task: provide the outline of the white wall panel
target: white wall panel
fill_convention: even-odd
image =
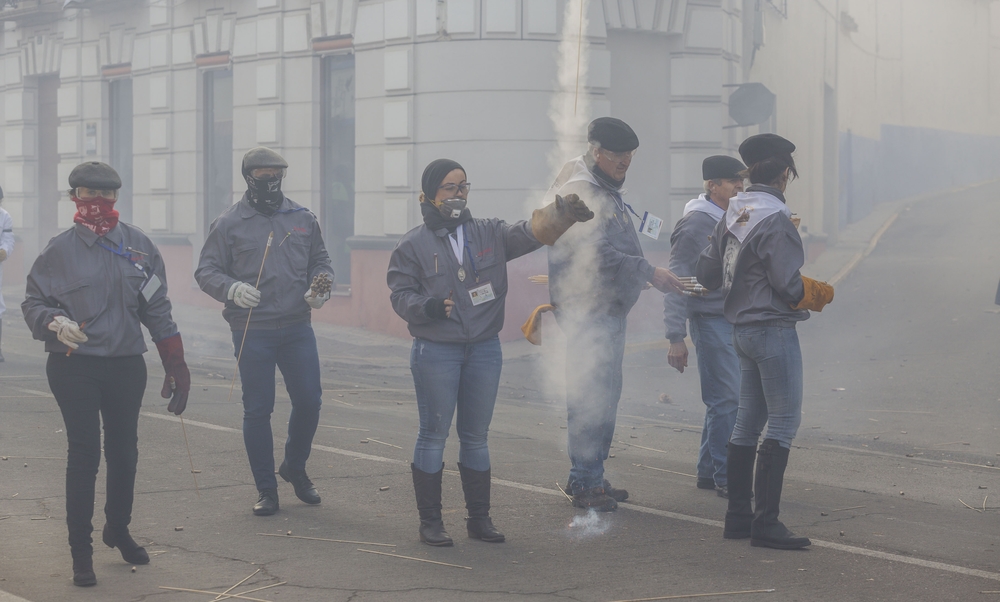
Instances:
[[[516,33],[517,29],[517,4],[516,0],[484,0],[486,13],[485,18],[485,31],[488,33]]]
[[[409,12],[409,0],[388,0],[385,2],[384,15],[384,35],[386,40],[391,40],[409,37],[409,25],[410,21]]]
[[[463,33],[475,33],[476,30],[475,26],[476,6],[474,0],[447,0],[447,31],[452,34]]]
[[[526,26],[526,33],[533,34],[554,35],[558,33],[557,26],[558,21],[556,0],[524,0],[524,7]]]

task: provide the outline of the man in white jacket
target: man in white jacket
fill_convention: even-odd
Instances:
[[[13,233],[13,222],[9,213],[0,206],[0,339],[2,339],[2,318],[6,308],[4,303],[2,294],[3,268],[4,264],[13,252],[14,243],[15,241]],[[0,202],[2,202],[3,196],[2,188],[0,188]],[[0,362],[5,362],[1,351],[0,352]]]

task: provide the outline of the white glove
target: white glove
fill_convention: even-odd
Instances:
[[[304,299],[313,309],[320,309],[331,296],[330,292],[320,294],[313,296],[311,289],[310,289],[305,292]]]
[[[227,297],[240,307],[249,309],[258,306],[261,298],[259,290],[247,283],[237,281],[229,289]]]
[[[80,346],[77,344],[85,342],[89,339],[82,331],[77,323],[65,316],[59,315],[54,318],[48,325],[48,329],[56,333],[58,340],[72,349],[76,349]]]

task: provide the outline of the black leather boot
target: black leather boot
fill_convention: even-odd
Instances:
[[[259,491],[259,499],[253,507],[253,514],[257,516],[269,516],[275,514],[279,509],[279,502],[277,489],[270,488],[266,488]]]
[[[109,524],[105,524],[102,535],[102,540],[108,547],[115,548],[117,547],[126,563],[141,565],[148,564],[150,559],[145,549],[137,544],[131,536],[127,527],[113,527]]]
[[[759,448],[755,480],[756,506],[751,528],[751,545],[757,547],[767,547],[777,549],[798,549],[811,545],[811,541],[805,537],[797,537],[778,520],[780,502],[784,474],[789,454],[789,450],[780,446],[777,440],[766,439]]]
[[[725,518],[723,537],[727,539],[744,539],[750,537],[753,512],[751,501],[754,472],[756,446],[743,446],[729,443],[727,451],[728,493],[729,497],[728,508]]]
[[[282,479],[292,484],[296,495],[303,502],[313,505],[321,503],[321,499],[314,485],[307,475],[305,470],[294,470],[288,467],[287,460],[284,460],[280,466],[278,472]]]
[[[441,489],[444,464],[438,473],[427,473],[420,470],[411,462],[411,470],[417,506],[420,518],[419,536],[421,541],[431,546],[453,546],[453,540],[444,528],[442,517]]]
[[[467,531],[470,538],[493,543],[505,542],[505,536],[496,529],[489,515],[491,490],[491,470],[481,471],[473,470],[458,463],[468,512],[467,523]]]
[[[93,568],[92,556],[87,556],[73,559],[73,581],[74,585],[84,587],[96,585],[97,581]]]

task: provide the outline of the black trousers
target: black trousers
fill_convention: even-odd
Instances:
[[[66,476],[66,506],[70,548],[74,558],[85,558],[93,555],[92,540],[95,486],[101,455],[101,420],[104,424],[104,450],[107,468],[105,515],[109,526],[123,528],[130,524],[138,453],[137,444],[137,423],[147,376],[145,362],[141,355],[122,357],[104,357],[50,353],[46,368],[49,385],[63,415],[68,443],[68,454]]]

